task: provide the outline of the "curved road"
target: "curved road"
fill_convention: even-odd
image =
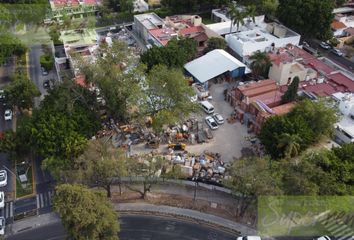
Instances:
[[[192,223],[172,218],[159,217],[155,216],[127,215],[120,216],[121,225],[120,240],[197,240],[235,240],[237,236],[199,224]],[[23,232],[7,238],[9,240],[60,240],[65,239],[66,235],[65,231],[60,222],[54,224],[48,225]]]

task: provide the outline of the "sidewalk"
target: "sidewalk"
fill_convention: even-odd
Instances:
[[[123,203],[119,204],[116,204],[115,207],[116,210],[121,213],[126,212],[140,212],[153,214],[156,213],[178,217],[188,218],[213,225],[217,225],[228,229],[234,231],[240,232],[241,235],[257,235],[257,231],[246,226],[223,218],[193,210],[173,207],[167,206],[156,205],[144,203]]]

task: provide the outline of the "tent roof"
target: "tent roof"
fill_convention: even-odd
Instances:
[[[184,68],[191,74],[200,82],[203,83],[207,81],[228,71],[232,71],[238,68],[242,67],[246,67],[246,73],[249,73],[250,71],[246,66],[246,65],[241,62],[225,51],[221,49],[216,49],[184,65]]]

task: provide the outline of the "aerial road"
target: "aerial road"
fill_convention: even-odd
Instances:
[[[120,224],[121,230],[119,234],[120,240],[200,240],[235,240],[236,238],[235,234],[224,232],[216,228],[209,227],[201,224],[198,224],[172,218],[152,216],[132,215],[122,215],[120,218]],[[66,238],[66,234],[65,230],[60,222],[58,222],[53,224],[40,227],[22,232],[7,238],[9,240],[61,240]]]

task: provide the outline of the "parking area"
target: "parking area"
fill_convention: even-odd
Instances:
[[[238,122],[230,124],[227,119],[233,111],[233,109],[230,104],[225,101],[223,93],[225,88],[227,88],[227,83],[220,84],[213,84],[209,90],[212,96],[211,102],[215,108],[215,112],[220,113],[224,117],[225,123],[220,125],[218,129],[212,131],[213,139],[208,140],[208,142],[200,144],[187,144],[186,150],[191,153],[200,154],[207,151],[221,154],[221,160],[227,163],[231,161],[235,158],[240,158],[242,155],[242,149],[249,148],[251,147],[251,143],[245,138],[250,135],[247,132],[246,126]],[[153,149],[147,149],[144,144],[139,144],[137,145],[132,145],[131,150],[131,154],[148,153]],[[204,118],[208,115],[203,112],[196,117],[203,123],[205,128],[207,128]],[[158,152],[166,152],[167,148],[167,145],[160,145]]]

